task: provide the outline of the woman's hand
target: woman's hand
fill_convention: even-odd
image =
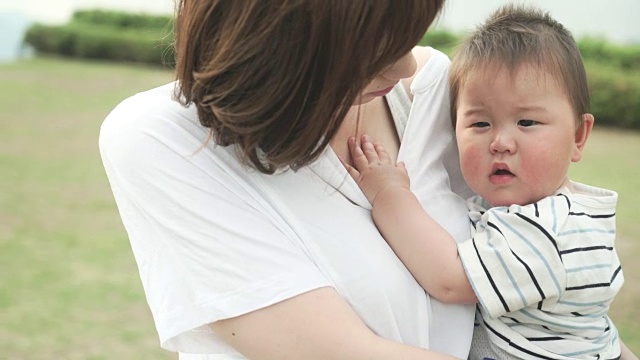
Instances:
[[[264,308],[236,317],[218,321],[210,325],[221,338],[249,359],[276,359],[280,360],[293,359],[318,360],[331,359],[368,360],[387,359],[426,360],[455,359],[445,355],[387,340],[376,335],[366,326],[355,312],[333,288],[327,287],[313,290]]]
[[[342,162],[350,175],[356,182],[372,205],[373,205],[377,196],[384,191],[409,190],[410,182],[406,168],[402,162],[393,164],[388,153],[381,144],[373,143],[368,135],[362,135],[360,143],[354,137],[348,138],[348,145],[354,165],[352,166],[343,161]]]

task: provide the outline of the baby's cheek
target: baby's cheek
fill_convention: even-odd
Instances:
[[[556,152],[550,151],[543,151],[539,150],[535,152],[529,152],[526,156],[522,156],[520,161],[521,171],[521,178],[527,182],[530,187],[530,190],[535,192],[535,197],[543,197],[551,195],[564,181],[567,175],[569,163],[568,159],[562,152],[555,149]]]
[[[461,168],[463,175],[468,182],[482,173],[482,163],[483,163],[480,149],[476,147],[470,146],[466,146],[468,147],[461,148],[460,157]]]

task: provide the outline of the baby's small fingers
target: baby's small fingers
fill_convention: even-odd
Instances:
[[[360,145],[356,141],[355,137],[350,137],[348,140],[348,146],[350,151],[354,166],[356,170],[362,169],[368,166],[369,162],[362,149]]]
[[[360,175],[359,171],[354,167],[349,164],[341,157],[339,157],[339,159],[342,164],[345,168],[348,174],[353,178],[357,180]]]
[[[361,148],[369,163],[378,163],[380,159],[379,158],[377,151],[369,136],[367,135],[363,135],[361,139]]]
[[[338,158],[341,163],[342,164],[344,168],[348,170],[351,166],[351,165],[346,162],[343,157],[338,155]]]
[[[385,147],[381,144],[375,142],[374,146],[380,161],[384,163],[390,164],[392,163],[391,158]]]

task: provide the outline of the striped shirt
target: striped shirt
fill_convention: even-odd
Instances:
[[[610,304],[624,282],[618,255],[614,249],[615,233],[615,208],[618,196],[615,192],[572,182],[572,191],[562,187],[556,194],[527,206],[491,207],[477,196],[468,201],[471,222],[475,229],[473,238],[459,245],[459,252],[469,279],[479,300],[479,312],[489,340],[503,350],[521,359],[614,359],[620,355],[618,334],[608,315]]]

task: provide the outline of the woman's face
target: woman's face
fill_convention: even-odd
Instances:
[[[377,75],[363,90],[360,97],[356,101],[356,105],[364,104],[369,102],[378,97],[383,96],[390,92],[395,85],[402,79],[410,77],[415,73],[417,66],[416,60],[411,51],[404,55],[404,56]]]

